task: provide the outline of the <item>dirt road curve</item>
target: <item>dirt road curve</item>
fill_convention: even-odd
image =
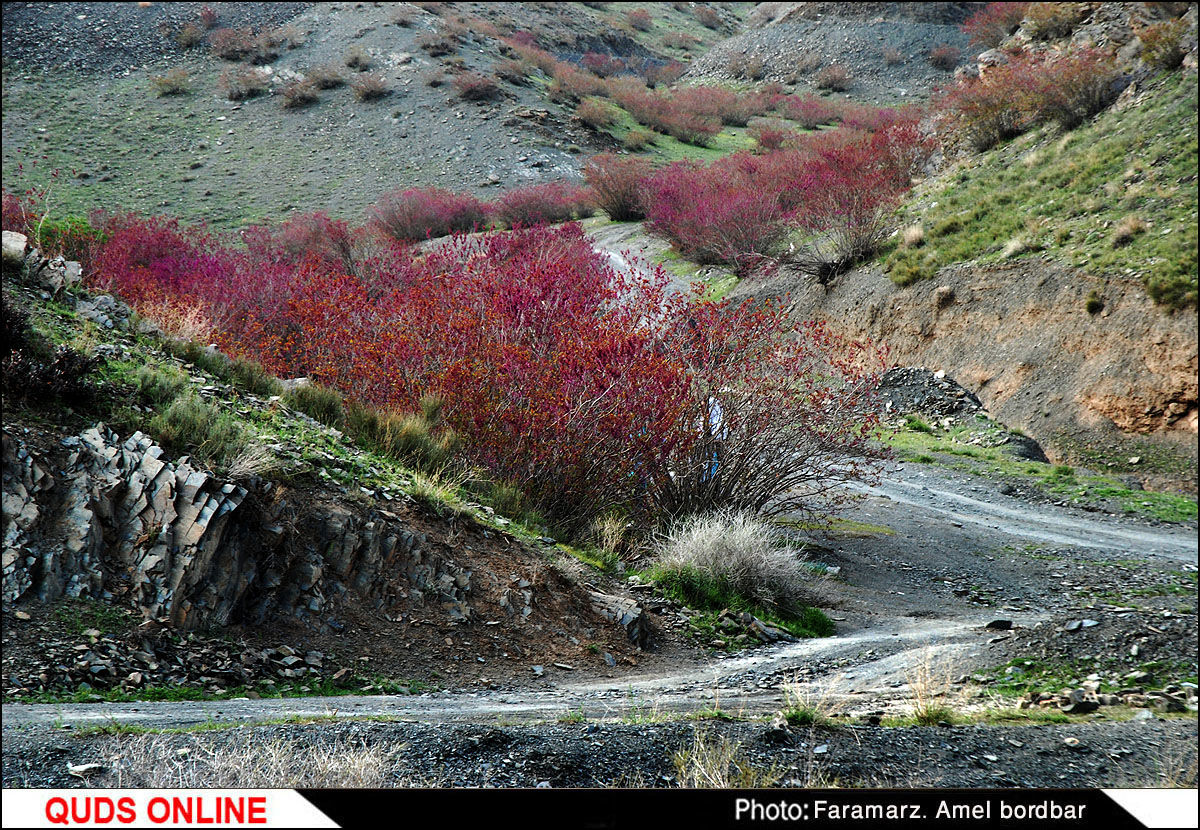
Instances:
[[[839,631],[835,637],[761,648],[740,656],[719,655],[704,665],[645,671],[616,680],[572,682],[571,672],[550,667],[538,687],[521,692],[431,693],[410,697],[381,696],[170,703],[4,705],[4,731],[67,724],[83,726],[114,722],[173,727],[212,720],[257,721],[294,715],[385,716],[427,722],[455,721],[546,720],[582,710],[588,718],[618,718],[650,712],[682,712],[715,708],[748,714],[764,714],[779,709],[785,684],[791,683],[808,695],[837,698],[846,711],[886,709],[908,697],[914,666],[936,664],[941,672],[959,674],[1000,658],[989,657],[987,623],[1001,614],[1027,629],[1047,620],[1062,604],[1052,584],[1043,584],[1031,562],[1012,552],[1015,546],[1033,544],[1127,560],[1161,561],[1166,568],[1196,562],[1197,530],[1178,526],[1156,527],[1117,517],[1091,515],[1049,505],[1035,505],[984,491],[976,480],[912,465],[897,465],[879,486],[861,488],[866,497],[846,515],[894,531],[869,538],[833,538],[821,557],[842,567],[842,579],[830,590]],[[950,591],[957,580],[983,585],[1009,601],[1001,610],[957,601]]]

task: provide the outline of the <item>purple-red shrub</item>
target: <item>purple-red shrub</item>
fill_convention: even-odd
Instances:
[[[615,56],[593,52],[588,52],[583,55],[581,62],[585,69],[602,78],[610,77],[626,70],[626,66],[623,60]]]
[[[645,217],[645,206],[643,196],[644,182],[653,171],[653,166],[647,159],[636,156],[621,157],[610,154],[601,154],[591,158],[584,166],[583,175],[592,193],[595,205],[615,221],[636,221]]]
[[[460,194],[432,187],[396,191],[383,195],[368,211],[369,220],[389,236],[402,242],[416,242],[429,238],[443,236],[456,231],[472,231],[482,226],[485,218],[485,207],[479,200],[468,194]]]
[[[812,505],[794,501],[855,473],[880,411],[870,394],[878,377],[878,353],[833,339],[821,326],[794,329],[782,304],[693,303],[692,298],[670,290],[663,270],[615,269],[575,224],[481,237],[461,236],[416,258],[395,257],[381,282],[341,273],[337,240],[359,233],[322,216],[302,217],[277,229],[252,233],[248,251],[238,251],[201,228],[184,228],[171,219],[116,216],[102,220],[109,235],[97,253],[95,273],[138,309],[184,304],[228,354],[258,361],[277,375],[309,375],[371,408],[412,412],[425,394],[443,398],[446,422],[467,440],[466,457],[498,480],[515,484],[554,522],[571,532],[615,508],[645,522],[721,505],[763,509],[779,495],[794,509]],[[712,432],[697,429],[711,414],[713,393],[719,395],[724,417],[721,477],[711,476]],[[770,461],[758,478],[735,472],[751,459]]]
[[[718,263],[728,265],[740,274],[746,274],[771,257],[789,229],[789,217],[781,207],[776,194],[742,169],[726,160],[725,164],[716,164],[706,167],[687,162],[677,162],[657,171],[646,183],[646,219],[649,230],[669,239],[683,257],[704,264]]]
[[[778,150],[789,144],[794,143],[798,137],[796,133],[782,126],[773,124],[752,124],[747,132],[756,142],[759,151],[773,151]]]
[[[798,122],[806,129],[815,129],[820,126],[836,123],[840,118],[841,109],[837,102],[827,99],[814,96],[786,96],[785,101],[785,112],[788,117]]]
[[[512,190],[501,195],[491,208],[491,213],[508,227],[528,227],[540,224],[557,224],[574,218],[586,211],[591,195],[587,189],[564,182],[551,182]]]
[[[988,4],[965,21],[961,27],[962,31],[969,36],[971,43],[986,49],[996,48],[1019,26],[1029,4],[1028,2],[995,2]]]

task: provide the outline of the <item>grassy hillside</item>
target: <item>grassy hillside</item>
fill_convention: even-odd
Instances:
[[[901,211],[901,226],[919,226],[924,233],[911,232],[922,241],[906,245],[899,234],[885,255],[885,269],[894,281],[903,285],[934,276],[939,268],[962,262],[992,263],[1037,252],[1096,275],[1140,275],[1153,299],[1170,308],[1195,307],[1197,295],[1197,133],[1195,76],[1175,72],[1145,85],[1129,107],[1109,109],[1089,123],[1065,135],[1054,126],[1045,126],[983,155],[971,157],[919,188]]]

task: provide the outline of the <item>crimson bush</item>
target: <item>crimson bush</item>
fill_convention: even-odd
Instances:
[[[381,197],[368,211],[371,221],[384,232],[393,238],[403,242],[413,242],[446,235],[455,231],[470,231],[482,226],[485,216],[484,206],[479,200],[467,194],[459,194],[433,187],[391,192]]]

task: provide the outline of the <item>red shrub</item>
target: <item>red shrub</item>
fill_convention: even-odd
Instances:
[[[20,197],[4,189],[2,198],[3,204],[3,216],[2,225],[3,229],[19,232],[29,236],[41,217],[41,200],[38,193],[29,190]]]
[[[943,94],[941,108],[951,113],[951,124],[976,150],[985,150],[1004,140],[1020,134],[1035,124],[1048,120],[1055,120],[1065,129],[1071,129],[1105,108],[1122,90],[1122,77],[1112,57],[1098,50],[1086,49],[1069,55],[1055,56],[1042,60],[1030,55],[1011,56],[1007,63],[988,68],[979,78],[963,80]]]
[[[380,282],[347,276],[336,267],[341,242],[356,233],[322,216],[302,217],[278,228],[248,234],[249,251],[239,252],[200,229],[184,229],[172,220],[108,216],[102,224],[110,235],[96,256],[96,271],[139,310],[193,302],[224,351],[259,361],[277,374],[311,376],[374,408],[411,411],[426,393],[442,397],[448,424],[468,439],[467,456],[491,475],[520,487],[551,519],[570,531],[615,508],[645,522],[710,507],[804,508],[818,491],[861,471],[866,439],[877,424],[878,408],[870,394],[878,374],[867,349],[839,343],[819,326],[795,330],[782,306],[698,304],[669,290],[663,271],[615,270],[575,225],[482,237],[459,237],[417,259],[393,258]],[[725,416],[719,448],[711,430],[697,430],[711,415],[716,393]],[[734,474],[753,458],[762,476]],[[723,466],[713,476],[712,452],[720,452]]]
[[[577,101],[590,96],[602,96],[607,94],[607,88],[604,81],[589,72],[584,71],[571,64],[559,62],[553,70],[553,77],[562,95],[569,99]]]
[[[1136,32],[1143,45],[1142,59],[1149,65],[1159,69],[1172,70],[1179,66],[1187,52],[1185,41],[1188,25],[1184,19],[1176,19],[1147,26]]]
[[[254,52],[256,45],[256,39],[251,29],[243,27],[238,29],[226,28],[215,30],[210,34],[209,39],[210,48],[214,55],[226,60],[235,61],[243,60]]]
[[[786,144],[792,143],[798,138],[796,133],[781,126],[769,124],[757,124],[751,126],[748,131],[751,136],[756,142],[760,151],[772,151],[780,149]]]
[[[961,27],[962,31],[969,36],[971,43],[985,49],[997,48],[1019,26],[1029,4],[1025,2],[995,2],[988,4],[965,21]]]
[[[649,31],[652,26],[652,18],[648,11],[644,9],[634,9],[627,14],[626,19],[629,25],[633,28],[640,31]]]
[[[473,72],[468,72],[456,76],[453,83],[459,96],[465,100],[473,100],[477,101],[494,99],[501,96],[501,89],[494,78]]]
[[[611,105],[598,98],[587,98],[576,107],[575,114],[581,121],[594,129],[600,129],[612,125],[616,119],[617,113]]]
[[[218,13],[211,7],[206,5],[201,8],[198,16],[201,24],[206,29],[214,29],[219,18]]]
[[[519,226],[526,227],[541,224],[556,224],[572,219],[585,209],[591,194],[584,188],[561,182],[552,182],[511,190],[501,195],[491,210],[492,214],[510,228]]]
[[[417,242],[427,238],[443,236],[456,231],[470,231],[482,226],[485,218],[484,205],[474,197],[466,194],[458,194],[435,188],[419,188],[389,193],[380,198],[368,211],[371,221],[386,234],[402,242]]]
[[[592,192],[596,206],[605,212],[613,221],[636,221],[645,217],[645,209],[643,198],[644,181],[653,171],[651,163],[646,159],[634,156],[620,157],[609,154],[601,154],[590,159],[584,167],[583,173],[586,181]]]
[[[817,147],[805,169],[799,185],[804,197],[797,215],[801,224],[816,235],[798,259],[800,266],[823,282],[874,253],[887,234],[886,220],[909,181],[901,165],[907,160],[899,150],[870,135],[851,137],[839,144],[829,143]],[[905,138],[897,135],[895,142],[902,147]]]
[[[705,167],[678,161],[658,171],[647,183],[646,207],[647,227],[655,233],[670,239],[682,256],[696,262],[728,264],[740,274],[746,274],[771,256],[788,231],[788,218],[775,194],[754,177],[728,163]]]
[[[588,52],[582,56],[582,64],[587,70],[600,77],[605,78],[625,71],[626,67],[624,61],[619,58],[610,55],[593,52]]]
[[[695,16],[700,23],[707,28],[717,30],[721,28],[723,24],[719,14],[713,7],[706,5],[697,5],[694,12]]]
[[[929,63],[936,68],[946,71],[952,70],[957,66],[961,56],[961,50],[954,46],[943,44],[932,49],[929,54]]]
[[[668,86],[676,82],[686,70],[686,66],[678,61],[672,60],[660,65],[653,64],[647,65],[643,73],[647,83],[652,86]]]
[[[815,129],[822,125],[832,124],[839,120],[841,108],[833,100],[810,96],[791,96],[786,99],[786,116],[800,123],[806,129]]]
[[[761,115],[769,109],[769,97],[758,93],[740,93],[720,87],[696,86],[677,89],[671,95],[671,104],[687,112],[706,119],[715,119],[730,125],[745,126],[749,119],[757,115]]]
[[[1005,64],[988,68],[980,77],[964,79],[944,93],[941,104],[942,109],[951,113],[953,127],[976,151],[986,150],[1000,142],[1018,136],[1032,125],[1033,119],[1025,102],[1033,74],[1030,60],[1025,57],[1013,57]]]
[[[1069,55],[1052,57],[1038,67],[1033,86],[1030,90],[1032,115],[1037,120],[1054,120],[1064,129],[1073,129],[1108,106],[1117,96],[1122,88],[1119,83],[1120,73],[1112,56],[1094,49],[1088,49]]]

